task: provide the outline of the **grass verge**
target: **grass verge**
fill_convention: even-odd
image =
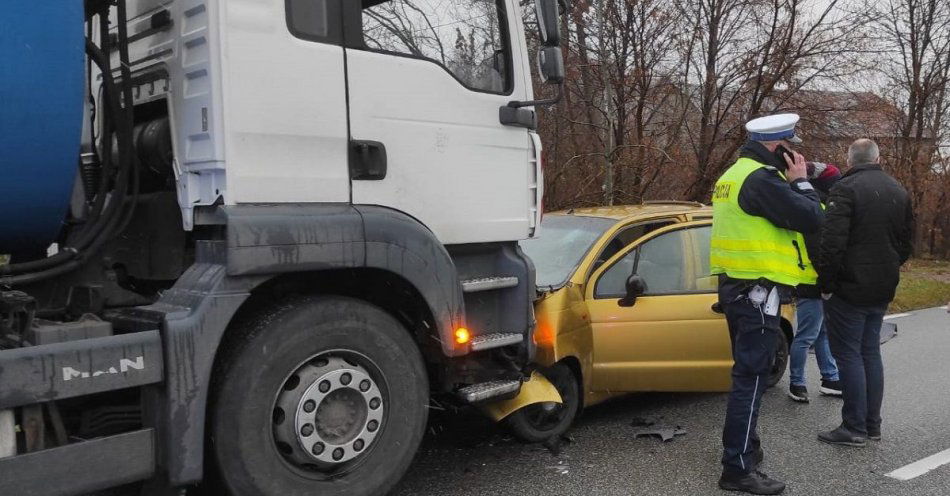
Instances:
[[[889,312],[894,313],[945,305],[950,301],[950,261],[944,261],[916,259],[907,263],[901,270],[901,279],[896,296],[889,308]]]

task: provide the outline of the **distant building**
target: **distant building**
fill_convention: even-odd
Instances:
[[[799,127],[799,134],[805,142],[799,147],[808,159],[844,165],[847,158],[847,148],[855,139],[870,138],[880,143],[885,158],[895,151],[894,146],[900,134],[900,127],[905,115],[899,108],[880,96],[870,92],[859,92],[808,90],[799,90],[781,105],[782,109],[799,113],[803,117]]]

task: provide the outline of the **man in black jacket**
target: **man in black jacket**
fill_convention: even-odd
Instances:
[[[883,396],[883,368],[880,351],[880,330],[884,314],[895,293],[899,278],[899,267],[912,255],[913,215],[909,197],[905,189],[881,169],[878,146],[870,139],[859,139],[848,148],[848,163],[851,168],[831,190],[824,224],[821,229],[820,249],[816,266],[823,298],[827,299],[825,307],[831,352],[838,364],[844,400],[841,425],[834,430],[819,433],[819,439],[827,443],[851,446],[865,446],[867,437],[878,441],[881,437],[881,407]]]

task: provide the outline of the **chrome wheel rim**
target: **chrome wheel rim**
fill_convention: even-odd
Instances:
[[[286,461],[297,468],[312,472],[332,472],[356,463],[373,448],[385,424],[387,404],[384,392],[371,370],[375,368],[371,361],[354,359],[344,352],[329,352],[312,358],[300,366],[284,381],[275,401],[272,420],[273,435],[278,450]],[[366,368],[360,361],[368,362]]]

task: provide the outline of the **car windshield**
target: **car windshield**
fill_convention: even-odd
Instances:
[[[544,217],[540,237],[519,242],[521,247],[534,263],[536,268],[536,283],[538,287],[559,286],[564,283],[599,236],[617,222],[607,218],[566,215],[549,215]]]

